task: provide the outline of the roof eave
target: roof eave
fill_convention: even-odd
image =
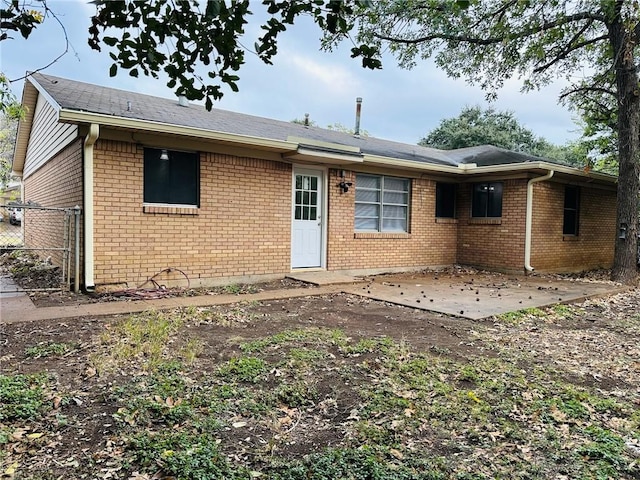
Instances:
[[[552,170],[556,172],[588,179],[594,181],[610,184],[617,184],[617,177],[602,173],[590,171],[569,166],[561,165],[543,161],[539,162],[528,162],[513,164],[505,164],[479,167],[474,164],[461,165],[460,168],[464,174],[483,174],[498,173],[520,171]]]
[[[531,162],[485,166],[478,166],[474,164],[461,164],[457,166],[451,166],[428,163],[364,154],[364,163],[379,166],[392,166],[411,171],[418,171],[450,174],[463,176],[472,175],[481,175],[505,173],[547,171],[552,170],[556,172],[579,177],[592,181],[613,185],[617,184],[617,177],[610,175],[547,162]]]
[[[112,127],[145,131],[150,131],[156,133],[177,135],[217,141],[230,144],[250,145],[284,153],[296,151],[299,144],[291,142],[239,134],[234,134],[193,127],[176,125],[167,123],[102,114],[68,109],[61,109],[59,116],[60,121],[69,123],[82,124],[98,124]]]
[[[28,75],[24,87],[21,101],[24,111],[24,116],[19,120],[12,164],[12,173],[18,176],[22,176],[24,168],[34,115],[39,95],[42,95],[59,115],[60,106],[32,76]]]

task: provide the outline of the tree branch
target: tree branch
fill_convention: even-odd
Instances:
[[[568,42],[567,46],[552,59],[548,62],[540,67],[536,67],[533,71],[535,73],[539,73],[549,68],[556,63],[560,61],[565,59],[570,53],[574,51],[584,47],[598,42],[604,40],[608,40],[608,35],[604,35],[585,41],[572,45],[573,41],[578,39],[577,38],[588,28],[588,24],[579,32]]]
[[[65,43],[65,47],[64,51],[51,61],[47,64],[41,67],[29,72],[22,76],[14,79],[10,79],[8,83],[11,83],[23,80],[32,75],[46,69],[55,63],[68,53],[70,44],[67,31],[64,25],[60,19],[48,6],[46,2],[42,2],[46,13],[52,16],[60,26],[62,30],[64,37]]]
[[[435,40],[446,40],[461,43],[465,43],[485,46],[504,42],[506,40],[515,40],[527,37],[535,33],[545,32],[570,23],[582,20],[605,22],[605,17],[591,12],[580,12],[552,21],[550,21],[536,27],[527,28],[519,32],[499,37],[480,38],[468,36],[452,35],[441,33],[437,33],[413,39],[401,38],[394,37],[387,35],[374,34],[376,38],[387,41],[396,43],[413,44],[423,43]]]
[[[587,86],[585,87],[576,87],[569,90],[561,94],[559,98],[562,100],[571,95],[579,93],[602,93],[616,97],[616,92],[612,90],[602,87]]]

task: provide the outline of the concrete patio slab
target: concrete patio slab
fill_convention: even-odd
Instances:
[[[16,297],[27,296],[23,289],[18,286],[14,281],[11,276],[7,275],[0,275],[0,300],[4,298]]]
[[[321,270],[323,271],[304,271],[294,272],[286,276],[287,278],[319,286],[346,284],[365,281],[362,277],[358,277],[339,272]]]
[[[517,277],[505,275],[454,275],[442,273],[429,273],[420,275],[405,275],[374,277],[367,279],[366,285],[343,286],[345,292],[415,308],[472,319],[479,319],[528,308],[539,308],[560,303],[574,303],[590,297],[618,293],[627,289],[611,283],[538,278],[532,277]]]

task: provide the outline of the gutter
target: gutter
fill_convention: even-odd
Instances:
[[[91,291],[95,289],[94,268],[94,163],[94,145],[98,138],[99,134],[99,124],[91,123],[89,132],[85,138],[84,143],[83,183],[84,187],[84,269],[85,289]]]
[[[525,256],[524,265],[525,273],[530,273],[534,271],[534,268],[530,265],[531,259],[532,228],[533,200],[533,189],[534,183],[536,183],[548,180],[555,174],[554,170],[549,170],[547,174],[543,176],[530,179],[527,184],[526,216],[525,227]]]
[[[86,123],[91,124],[98,123],[104,127],[114,127],[122,129],[140,130],[156,133],[176,135],[216,141],[232,144],[251,145],[277,151],[297,151],[298,143],[270,139],[241,134],[236,134],[213,131],[201,128],[177,125],[162,122],[124,117],[66,109],[61,109],[58,121],[79,124]]]

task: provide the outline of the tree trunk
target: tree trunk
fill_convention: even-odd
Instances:
[[[638,277],[637,260],[638,215],[640,188],[640,104],[639,79],[634,60],[634,32],[625,31],[622,19],[618,16],[608,30],[614,52],[617,90],[618,114],[619,167],[617,197],[617,226],[614,262],[612,273],[613,280],[628,284],[634,283]]]

